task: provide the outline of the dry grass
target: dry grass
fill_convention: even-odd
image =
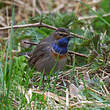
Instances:
[[[37,104],[41,104],[41,102],[36,103],[35,101],[31,101],[33,94],[42,95],[43,99],[44,103],[46,101],[46,105],[45,103],[42,104],[44,105],[46,109],[60,109],[77,108],[81,108],[85,106],[90,107],[110,107],[110,104],[103,103],[103,100],[100,99],[100,97],[104,97],[102,99],[109,101],[110,99],[109,95],[110,93],[110,62],[108,59],[106,65],[102,68],[97,69],[99,70],[92,70],[90,66],[91,65],[86,65],[79,67],[69,67],[72,68],[67,71],[63,72],[57,76],[57,80],[56,85],[55,83],[56,79],[56,75],[51,77],[50,85],[50,89],[52,89],[55,84],[55,90],[56,91],[43,90],[41,91],[36,85],[32,86],[26,90],[23,87],[19,86],[15,87],[19,90],[19,93],[21,93],[25,96],[27,103],[24,108],[22,107],[20,108],[25,109],[29,109],[29,103],[32,110],[37,109]],[[83,6],[78,0],[14,0],[14,3],[13,0],[0,0],[0,3],[3,3],[4,6],[0,9],[0,28],[2,28],[10,26],[12,21],[11,22],[12,16],[11,12],[12,6],[13,4],[15,7],[16,24],[18,24],[23,21],[27,22],[29,18],[30,17],[34,17],[37,13],[37,15],[41,15],[43,13],[55,13],[59,11],[60,12],[69,12],[67,13],[74,11],[80,21],[83,20],[87,20],[87,21],[95,18],[98,16],[87,16],[89,12],[88,8]],[[91,6],[91,8],[95,10],[99,9],[99,5],[98,5],[101,0],[81,0],[85,3]],[[0,42],[3,46],[4,48],[4,40],[6,41],[8,40],[10,31],[4,30],[6,31],[1,30],[3,31],[0,31]],[[21,103],[22,102],[18,101],[14,96],[12,102],[13,108],[17,108]],[[40,81],[40,79],[37,75],[33,80],[32,78],[28,81],[30,81],[30,83],[37,81],[36,82]],[[110,16],[110,14],[107,14],[103,16]],[[71,74],[74,74],[74,77],[71,77]],[[102,83],[101,84],[97,86],[98,83]],[[4,103],[4,109],[6,105]],[[88,95],[90,96],[88,99]],[[98,81],[95,80],[98,79]],[[8,98],[11,99],[11,97]],[[25,25],[20,25],[23,26]]]

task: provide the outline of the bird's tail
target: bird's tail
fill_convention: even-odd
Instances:
[[[16,54],[19,56],[24,56],[29,59],[31,55],[31,52],[22,52],[24,53],[20,53]]]

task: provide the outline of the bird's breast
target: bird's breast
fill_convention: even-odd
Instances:
[[[61,54],[57,53],[52,50],[51,51],[52,58],[53,57],[56,59],[62,60],[66,58],[67,58],[67,53],[65,54]]]

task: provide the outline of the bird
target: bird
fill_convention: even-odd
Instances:
[[[29,65],[32,69],[33,66],[37,72],[38,71],[42,73],[43,72],[45,74],[49,74],[52,69],[53,69],[53,72],[59,71],[63,70],[65,65],[66,65],[68,57],[68,44],[70,40],[73,36],[72,36],[67,28],[65,28],[59,27],[61,28],[57,28],[50,36],[46,38],[41,40],[36,46],[34,50],[29,54],[29,58],[28,61]]]

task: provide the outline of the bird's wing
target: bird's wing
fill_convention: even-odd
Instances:
[[[41,60],[44,55],[49,53],[50,43],[48,42],[40,42],[36,47],[32,53],[29,60],[29,64],[30,66],[34,66],[36,62],[37,62],[40,58]]]

